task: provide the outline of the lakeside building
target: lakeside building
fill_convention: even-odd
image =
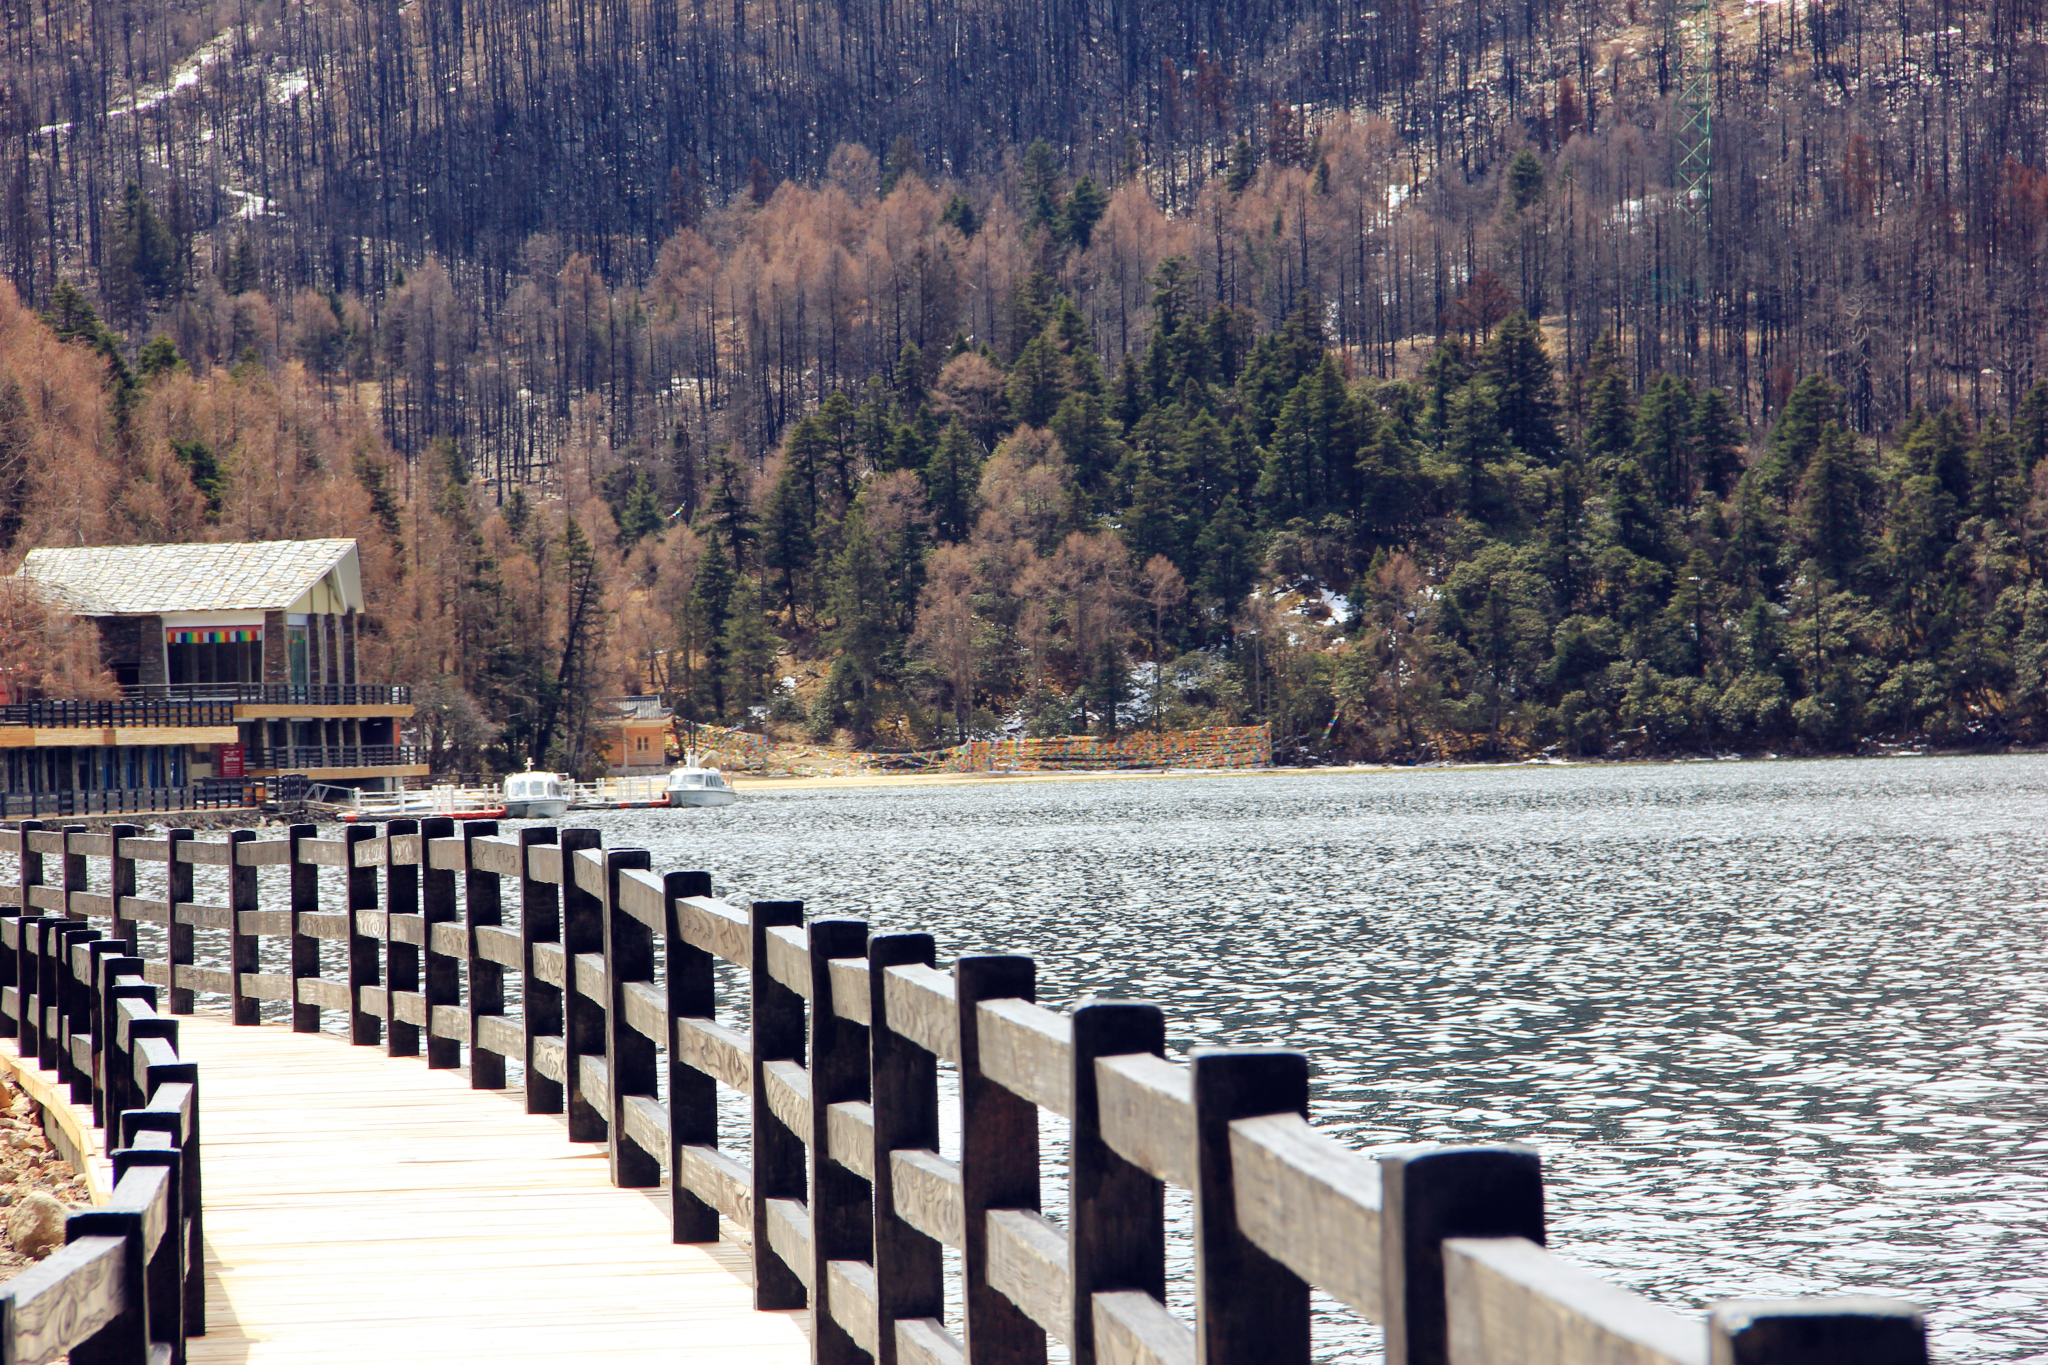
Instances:
[[[592,727],[601,744],[607,770],[616,775],[649,775],[669,770],[668,748],[673,712],[657,696],[626,696],[599,700]]]
[[[429,771],[418,748],[401,742],[401,725],[413,715],[409,686],[362,681],[357,652],[364,625],[360,564],[354,539],[35,549],[17,573],[50,606],[90,620],[97,629],[102,662],[121,688],[120,699],[16,698],[0,709],[0,797],[54,796],[77,809],[164,809],[118,795],[260,784],[285,774],[368,790],[389,790]]]

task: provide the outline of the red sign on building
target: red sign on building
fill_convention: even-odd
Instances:
[[[239,744],[216,746],[215,757],[216,776],[220,778],[239,780],[245,778],[245,746]]]

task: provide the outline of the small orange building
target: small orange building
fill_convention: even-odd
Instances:
[[[608,698],[598,703],[598,715],[595,724],[606,766],[612,774],[645,774],[664,771],[669,767],[668,746],[672,714],[656,695]]]

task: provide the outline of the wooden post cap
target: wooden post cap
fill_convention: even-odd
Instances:
[[[1906,1301],[1866,1296],[1794,1300],[1742,1300],[1714,1305],[1708,1320],[1710,1365],[1926,1365],[1928,1357],[1924,1319],[1920,1307]]]
[[[1541,1160],[1536,1150],[1517,1144],[1450,1147],[1425,1144],[1388,1150],[1379,1156],[1382,1181],[1382,1273],[1386,1365],[1444,1365],[1450,1359],[1442,1242],[1453,1237],[1522,1237],[1541,1245],[1545,1239]]]

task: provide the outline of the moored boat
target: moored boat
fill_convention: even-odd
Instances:
[[[506,819],[552,819],[566,814],[570,804],[562,778],[556,773],[529,770],[508,776],[504,783],[504,806]]]
[[[716,768],[698,766],[691,755],[691,760],[671,771],[667,790],[668,804],[672,807],[720,807],[733,804],[737,796],[728,779]]]

